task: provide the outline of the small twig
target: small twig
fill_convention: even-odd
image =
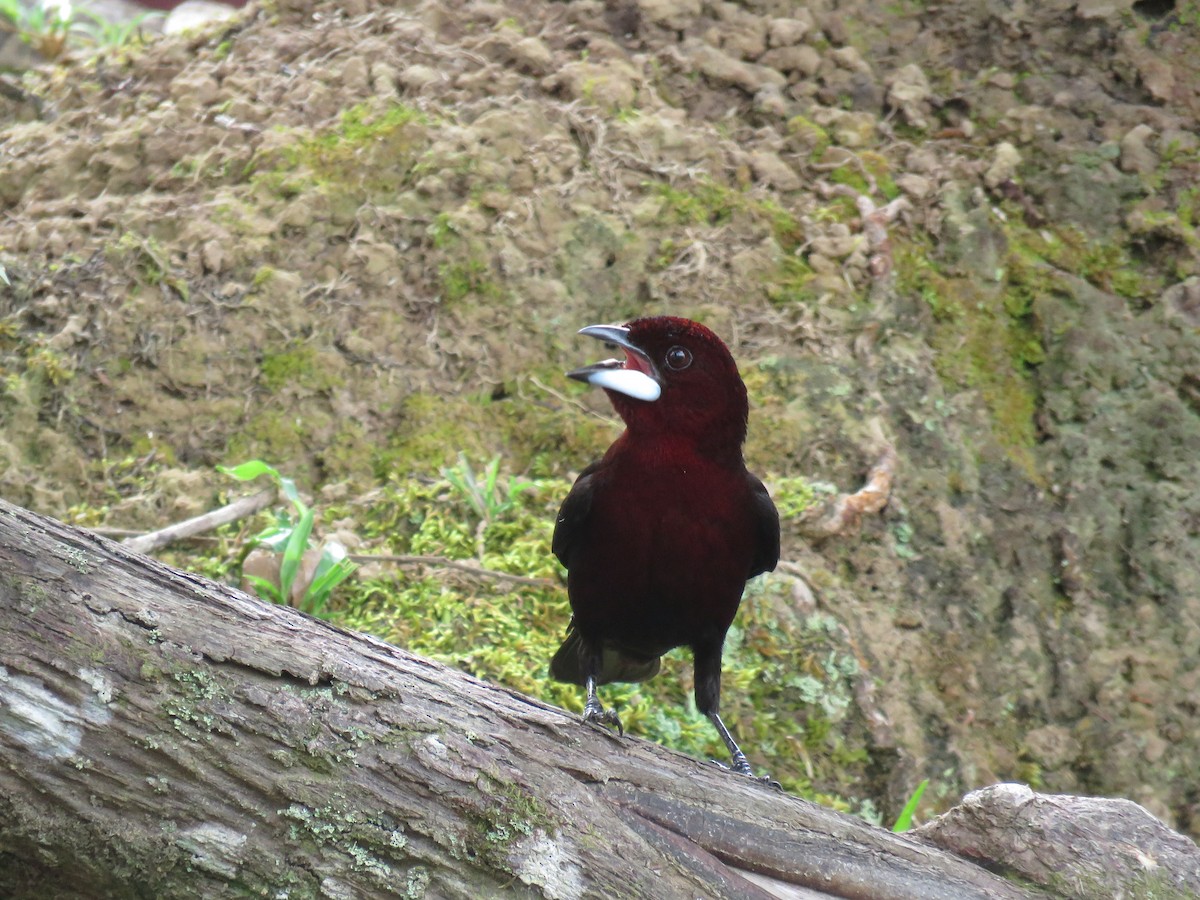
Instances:
[[[112,539],[120,539],[140,536],[144,534],[143,530],[108,526],[95,526],[86,528],[95,534]],[[220,539],[210,535],[196,534],[184,539],[199,543],[215,543]]]
[[[546,578],[535,578],[484,568],[468,561],[450,559],[440,556],[373,554],[352,554],[348,557],[355,562],[364,563],[385,562],[403,566],[414,566],[423,565],[452,569],[465,572],[480,578],[508,581],[513,583],[539,587],[553,587],[557,585],[556,581]]]
[[[125,547],[140,553],[149,553],[174,542],[203,533],[253,514],[274,503],[278,494],[273,488],[241,498],[226,506],[172,525],[162,529],[126,539],[122,542]]]
[[[88,528],[90,532],[109,538],[126,538],[139,536],[145,533],[143,530],[104,526],[97,526]]]

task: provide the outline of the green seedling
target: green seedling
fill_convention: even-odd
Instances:
[[[263,475],[269,476],[292,505],[294,512],[285,510],[276,513],[276,522],[253,538],[253,545],[281,555],[278,584],[265,578],[251,575],[245,576],[262,598],[281,604],[291,604],[293,591],[305,554],[309,547],[316,514],[300,498],[295,482],[261,460],[251,460],[235,467],[217,466],[219,471],[241,481],[251,481]],[[321,545],[319,559],[311,580],[295,604],[301,610],[315,616],[322,617],[332,591],[356,569],[355,564],[347,558],[346,549],[337,541],[327,541]]]
[[[892,829],[893,833],[902,833],[910,830],[915,813],[922,796],[928,785],[928,779],[924,779],[918,785],[906,803],[898,817]]]
[[[511,510],[522,492],[533,488],[534,484],[527,480],[519,480],[510,476],[502,487],[499,480],[500,455],[495,456],[485,467],[481,476],[475,472],[464,454],[460,453],[457,466],[442,468],[441,473],[452,486],[456,488],[484,523],[488,524],[500,519]]]

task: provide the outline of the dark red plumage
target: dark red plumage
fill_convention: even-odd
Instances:
[[[642,681],[656,673],[662,653],[686,645],[694,652],[696,706],[712,720],[731,752],[734,770],[750,775],[748,763],[719,718],[721,648],[748,579],[776,566],[779,550],[779,515],[760,480],[747,471],[741,454],[749,412],[745,387],[727,347],[712,331],[697,323],[671,316],[637,319],[624,326],[592,326],[580,332],[622,347],[625,357],[572,371],[569,376],[604,388],[627,427],[601,460],[584,469],[559,511],[552,550],[567,569],[573,620],[566,640],[551,662],[552,677],[588,688],[585,719],[621,725],[613,712],[602,709],[594,688],[610,681]]]

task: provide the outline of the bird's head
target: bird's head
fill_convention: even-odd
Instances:
[[[683,318],[662,316],[636,319],[624,325],[592,325],[578,332],[624,350],[624,359],[610,359],[569,372],[567,376],[605,389],[612,403],[632,433],[671,435],[692,440],[701,445],[739,448],[745,437],[748,408],[746,389],[731,354],[723,341],[707,327]]]

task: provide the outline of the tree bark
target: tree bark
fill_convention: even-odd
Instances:
[[[1141,806],[1129,800],[1037,794],[1024,785],[1002,784],[970,792],[957,807],[917,830],[918,834],[953,852],[994,864],[999,862],[1022,877],[1064,896],[1086,900],[1097,897],[1200,898],[1200,850],[1192,840],[1168,828]]]
[[[1038,895],[920,839],[890,833],[636,738],[619,738],[560,710],[393,647],[148,559],[105,539],[0,502],[0,896],[295,897],[671,897],[1024,898]]]

